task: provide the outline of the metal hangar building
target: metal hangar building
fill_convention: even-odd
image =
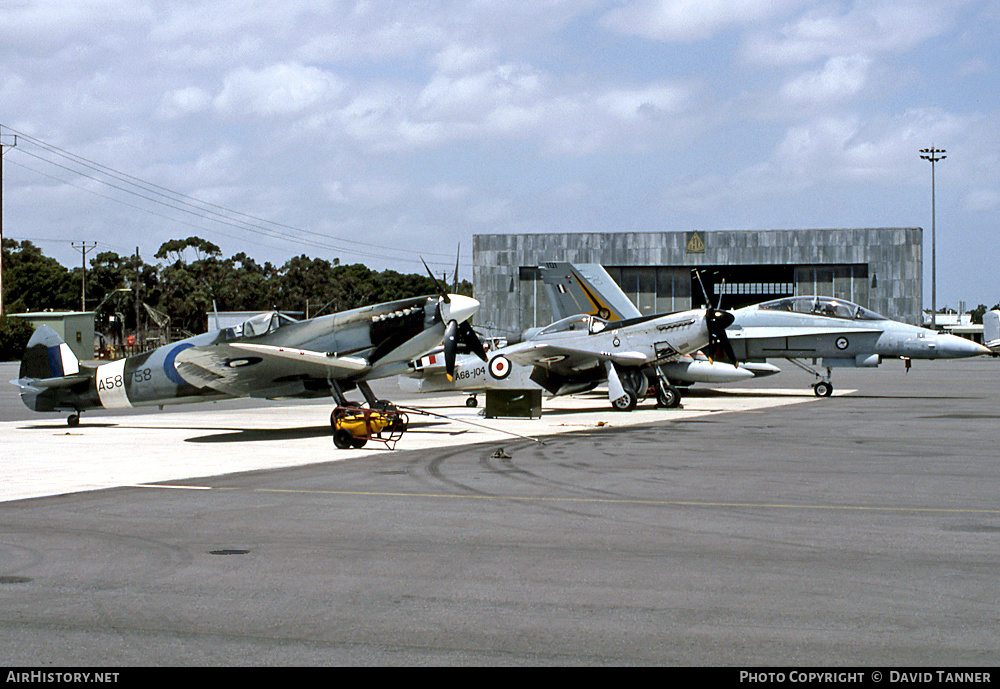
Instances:
[[[481,304],[476,327],[489,334],[504,335],[552,322],[551,310],[539,277],[538,266],[555,261],[602,264],[644,314],[663,313],[704,306],[699,274],[712,303],[731,309],[785,296],[817,294],[842,298],[860,304],[889,318],[915,324],[921,324],[923,279],[923,230],[919,228],[870,228],[864,229],[741,230],[660,232],[499,234],[473,235],[474,294]]]

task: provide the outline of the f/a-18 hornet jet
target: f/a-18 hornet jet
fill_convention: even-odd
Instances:
[[[826,397],[833,393],[832,367],[876,367],[884,358],[902,358],[909,367],[909,359],[948,359],[978,356],[991,353],[989,349],[968,339],[889,319],[857,304],[842,299],[822,296],[796,296],[773,300],[733,310],[734,322],[728,332],[733,348],[741,361],[763,361],[770,358],[784,358],[815,375],[818,380],[813,386],[816,396]],[[822,359],[825,375],[803,363],[798,359]]]
[[[91,409],[157,406],[243,397],[264,398],[311,398],[332,396],[339,406],[349,406],[343,393],[357,388],[371,407],[379,403],[366,381],[396,375],[406,370],[408,362],[444,344],[453,368],[457,344],[463,343],[476,353],[482,349],[468,322],[480,305],[471,297],[445,293],[383,303],[301,321],[273,312],[263,313],[234,328],[217,330],[173,343],[142,354],[93,366],[79,361],[54,330],[42,325],[32,335],[21,363],[18,385],[25,405],[38,412],[69,411],[69,425],[78,425],[80,412]]]

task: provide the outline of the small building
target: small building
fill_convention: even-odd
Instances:
[[[94,312],[49,311],[12,314],[7,315],[24,319],[30,322],[35,329],[44,324],[53,329],[68,345],[79,360],[95,360],[95,335]]]

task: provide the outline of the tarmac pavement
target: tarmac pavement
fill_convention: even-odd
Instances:
[[[916,362],[908,374],[897,361],[873,370],[837,370],[834,398],[814,398],[805,373],[787,370],[752,387],[689,391],[682,410],[613,411],[597,396],[546,403],[542,420],[485,420],[461,405],[462,398],[410,398],[402,401],[469,421],[418,417],[395,449],[334,450],[329,434],[329,403],[263,405],[241,402],[159,413],[90,415],[74,430],[61,417],[27,416],[0,400],[0,455],[6,480],[0,510],[0,661],[8,666],[597,665],[848,667],[870,669],[992,667],[1000,662],[1000,467],[997,450],[997,360]],[[504,434],[501,429],[542,439],[545,444]]]

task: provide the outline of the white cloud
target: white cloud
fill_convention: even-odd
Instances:
[[[688,104],[689,94],[687,89],[673,84],[651,84],[644,87],[629,89],[612,89],[600,95],[596,100],[599,105],[621,120],[633,120],[638,118],[649,117],[678,112]]]
[[[865,85],[869,66],[872,61],[862,56],[856,55],[845,57],[841,56],[830,58],[821,69],[807,72],[785,83],[781,89],[781,94],[784,99],[793,103],[828,104],[847,100],[858,94]]]
[[[202,111],[209,107],[212,101],[211,95],[203,89],[193,86],[175,90],[164,95],[159,112],[160,116],[166,119],[174,119]]]
[[[841,11],[839,5],[826,5],[810,10],[795,20],[778,28],[764,28],[749,37],[744,48],[744,56],[750,62],[776,65],[805,63],[837,55],[863,54],[868,55],[909,50],[930,38],[946,31],[954,24],[955,3],[935,0],[902,0],[898,2],[887,2],[880,0],[860,0],[851,4],[849,11]]]
[[[344,87],[343,82],[335,75],[317,68],[296,63],[275,64],[258,71],[242,68],[226,76],[221,92],[215,99],[215,106],[221,111],[236,116],[253,114],[267,117],[297,113],[306,109],[320,101],[338,95]]]
[[[626,5],[616,8],[605,14],[601,21],[604,26],[624,33],[661,41],[691,41],[709,38],[718,31],[731,25],[753,23],[770,17],[802,2],[802,0],[636,0]]]

